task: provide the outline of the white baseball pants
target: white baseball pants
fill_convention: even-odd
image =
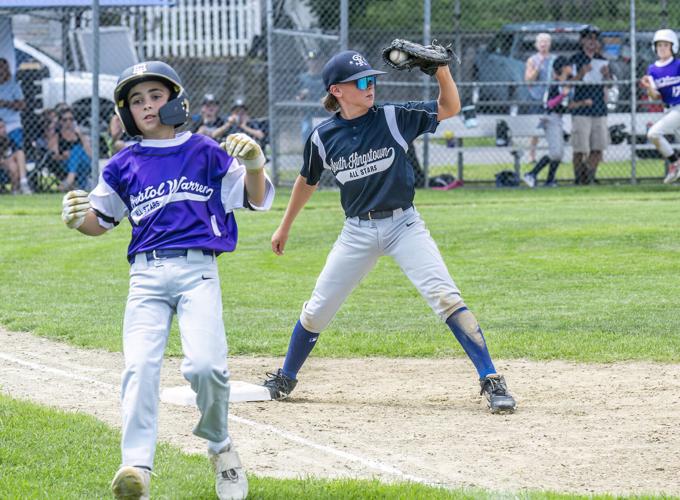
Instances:
[[[657,121],[647,132],[648,139],[653,143],[664,158],[667,158],[673,154],[673,149],[668,141],[664,136],[674,134],[680,129],[680,106],[675,106],[667,111],[662,118]]]
[[[350,293],[375,265],[379,257],[386,255],[392,257],[415,286],[434,311],[444,321],[463,303],[460,293],[448,271],[437,246],[417,211],[413,207],[406,210],[395,210],[393,216],[385,219],[364,221],[356,217],[346,219],[344,226],[327,259],[325,266],[317,280],[315,288],[310,299],[304,304],[300,318],[302,326],[310,332],[319,333],[328,325]]]
[[[189,250],[187,257],[177,257],[158,260],[148,259],[142,254],[137,255],[130,271],[130,289],[125,312],[123,340],[125,367],[122,377],[122,465],[152,467],[156,446],[160,376],[161,366],[173,315],[177,314],[184,358],[180,370],[197,395],[197,404],[202,416],[193,431],[198,436],[217,443],[228,438],[227,409],[229,393],[226,340],[222,314],[222,298],[216,259],[197,250]]]

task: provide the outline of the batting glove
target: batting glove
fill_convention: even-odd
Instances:
[[[90,203],[87,192],[81,190],[69,191],[63,198],[62,203],[62,219],[67,226],[72,229],[76,229],[82,225],[90,208]]]
[[[261,148],[255,140],[243,133],[237,133],[228,135],[225,142],[220,145],[231,157],[236,158],[243,163],[247,170],[254,171],[261,169],[265,163],[265,157]]]

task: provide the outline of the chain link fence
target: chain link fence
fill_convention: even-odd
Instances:
[[[99,28],[93,33],[93,8],[12,9],[0,7],[0,58],[7,60],[8,74],[0,84],[0,119],[0,193],[23,189],[18,180],[25,174],[32,191],[54,191],[75,185],[92,186],[92,164],[103,165],[108,157],[133,138],[125,137],[114,117],[112,96],[118,74],[127,66],[146,59],[160,59],[174,66],[181,76],[191,102],[193,121],[186,128],[220,137],[239,129],[257,137],[265,148],[276,185],[291,185],[301,166],[304,141],[314,127],[329,116],[319,103],[325,92],[320,74],[324,63],[336,52],[347,47],[362,52],[377,69],[384,69],[380,50],[394,38],[451,44],[461,61],[450,66],[459,87],[464,113],[441,123],[437,132],[417,139],[409,149],[419,186],[450,185],[453,179],[463,180],[466,185],[497,183],[500,171],[513,183],[550,151],[545,126],[546,89],[555,83],[551,64],[561,55],[571,60],[583,47],[581,32],[585,26],[596,26],[595,50],[601,57],[597,70],[571,87],[591,86],[605,101],[607,144],[595,175],[596,182],[659,182],[668,167],[646,138],[646,129],[664,113],[662,104],[649,100],[637,83],[655,57],[650,44],[655,29],[680,27],[679,2],[640,0],[621,2],[610,0],[526,0],[520,3],[503,0],[426,0],[420,4],[407,0],[177,0],[170,6],[106,7],[97,12]],[[378,80],[377,103],[437,99],[436,81],[418,72],[389,72]],[[557,183],[574,183],[573,118],[569,111],[563,115],[562,162],[557,172]],[[98,66],[99,120],[92,121],[94,66]],[[550,35],[550,47],[537,57],[539,33]],[[542,62],[536,77],[527,73],[527,60]],[[96,36],[100,47],[99,59],[92,56]],[[332,178],[323,178],[322,186],[334,187]],[[548,167],[537,178],[544,181]],[[586,154],[576,160],[589,161]]]

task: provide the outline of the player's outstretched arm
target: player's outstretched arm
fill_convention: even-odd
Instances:
[[[308,185],[305,177],[299,175],[296,180],[292,191],[290,199],[282,220],[279,226],[271,238],[272,251],[278,255],[282,255],[293,223],[298,214],[309,200],[317,188],[317,185]]]
[[[438,82],[440,91],[438,99],[438,113],[437,120],[441,121],[454,116],[459,113],[461,108],[460,99],[457,86],[452,76],[448,65],[444,66],[440,66],[436,71],[435,76]]]
[[[100,226],[96,214],[91,209],[87,192],[81,190],[69,191],[63,198],[62,203],[62,221],[71,229],[75,229],[84,234],[92,236],[97,236],[105,233],[107,229]]]

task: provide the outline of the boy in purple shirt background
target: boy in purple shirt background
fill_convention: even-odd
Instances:
[[[663,29],[655,32],[652,43],[652,47],[659,60],[648,67],[647,74],[641,78],[641,85],[647,89],[648,95],[654,99],[661,99],[668,109],[664,116],[649,129],[647,136],[661,154],[669,163],[667,174],[663,182],[667,184],[675,182],[680,176],[680,154],[673,149],[664,135],[673,134],[680,128],[680,61],[675,57],[680,49],[678,38],[675,32],[669,29]]]
[[[122,465],[111,483],[115,498],[148,498],[157,434],[160,369],[173,315],[177,313],[184,358],[180,369],[194,391],[201,417],[193,433],[208,441],[208,453],[215,469],[217,494],[220,499],[246,498],[249,482],[226,429],[229,392],[226,339],[222,315],[222,300],[216,256],[235,249],[238,234],[233,209],[269,210],[274,196],[274,189],[263,168],[266,159],[257,143],[245,134],[232,134],[222,146],[204,135],[174,131],[189,118],[189,106],[179,77],[171,67],[159,61],[149,61],[126,69],[120,76],[114,94],[116,112],[128,134],[141,137],[141,141],[118,152],[105,167],[95,188],[89,195],[83,191],[70,191],[63,199],[62,219],[68,227],[90,236],[101,235],[127,217],[132,227],[132,235],[127,254],[131,267],[129,293],[124,317],[123,344],[125,367],[122,378]]]

